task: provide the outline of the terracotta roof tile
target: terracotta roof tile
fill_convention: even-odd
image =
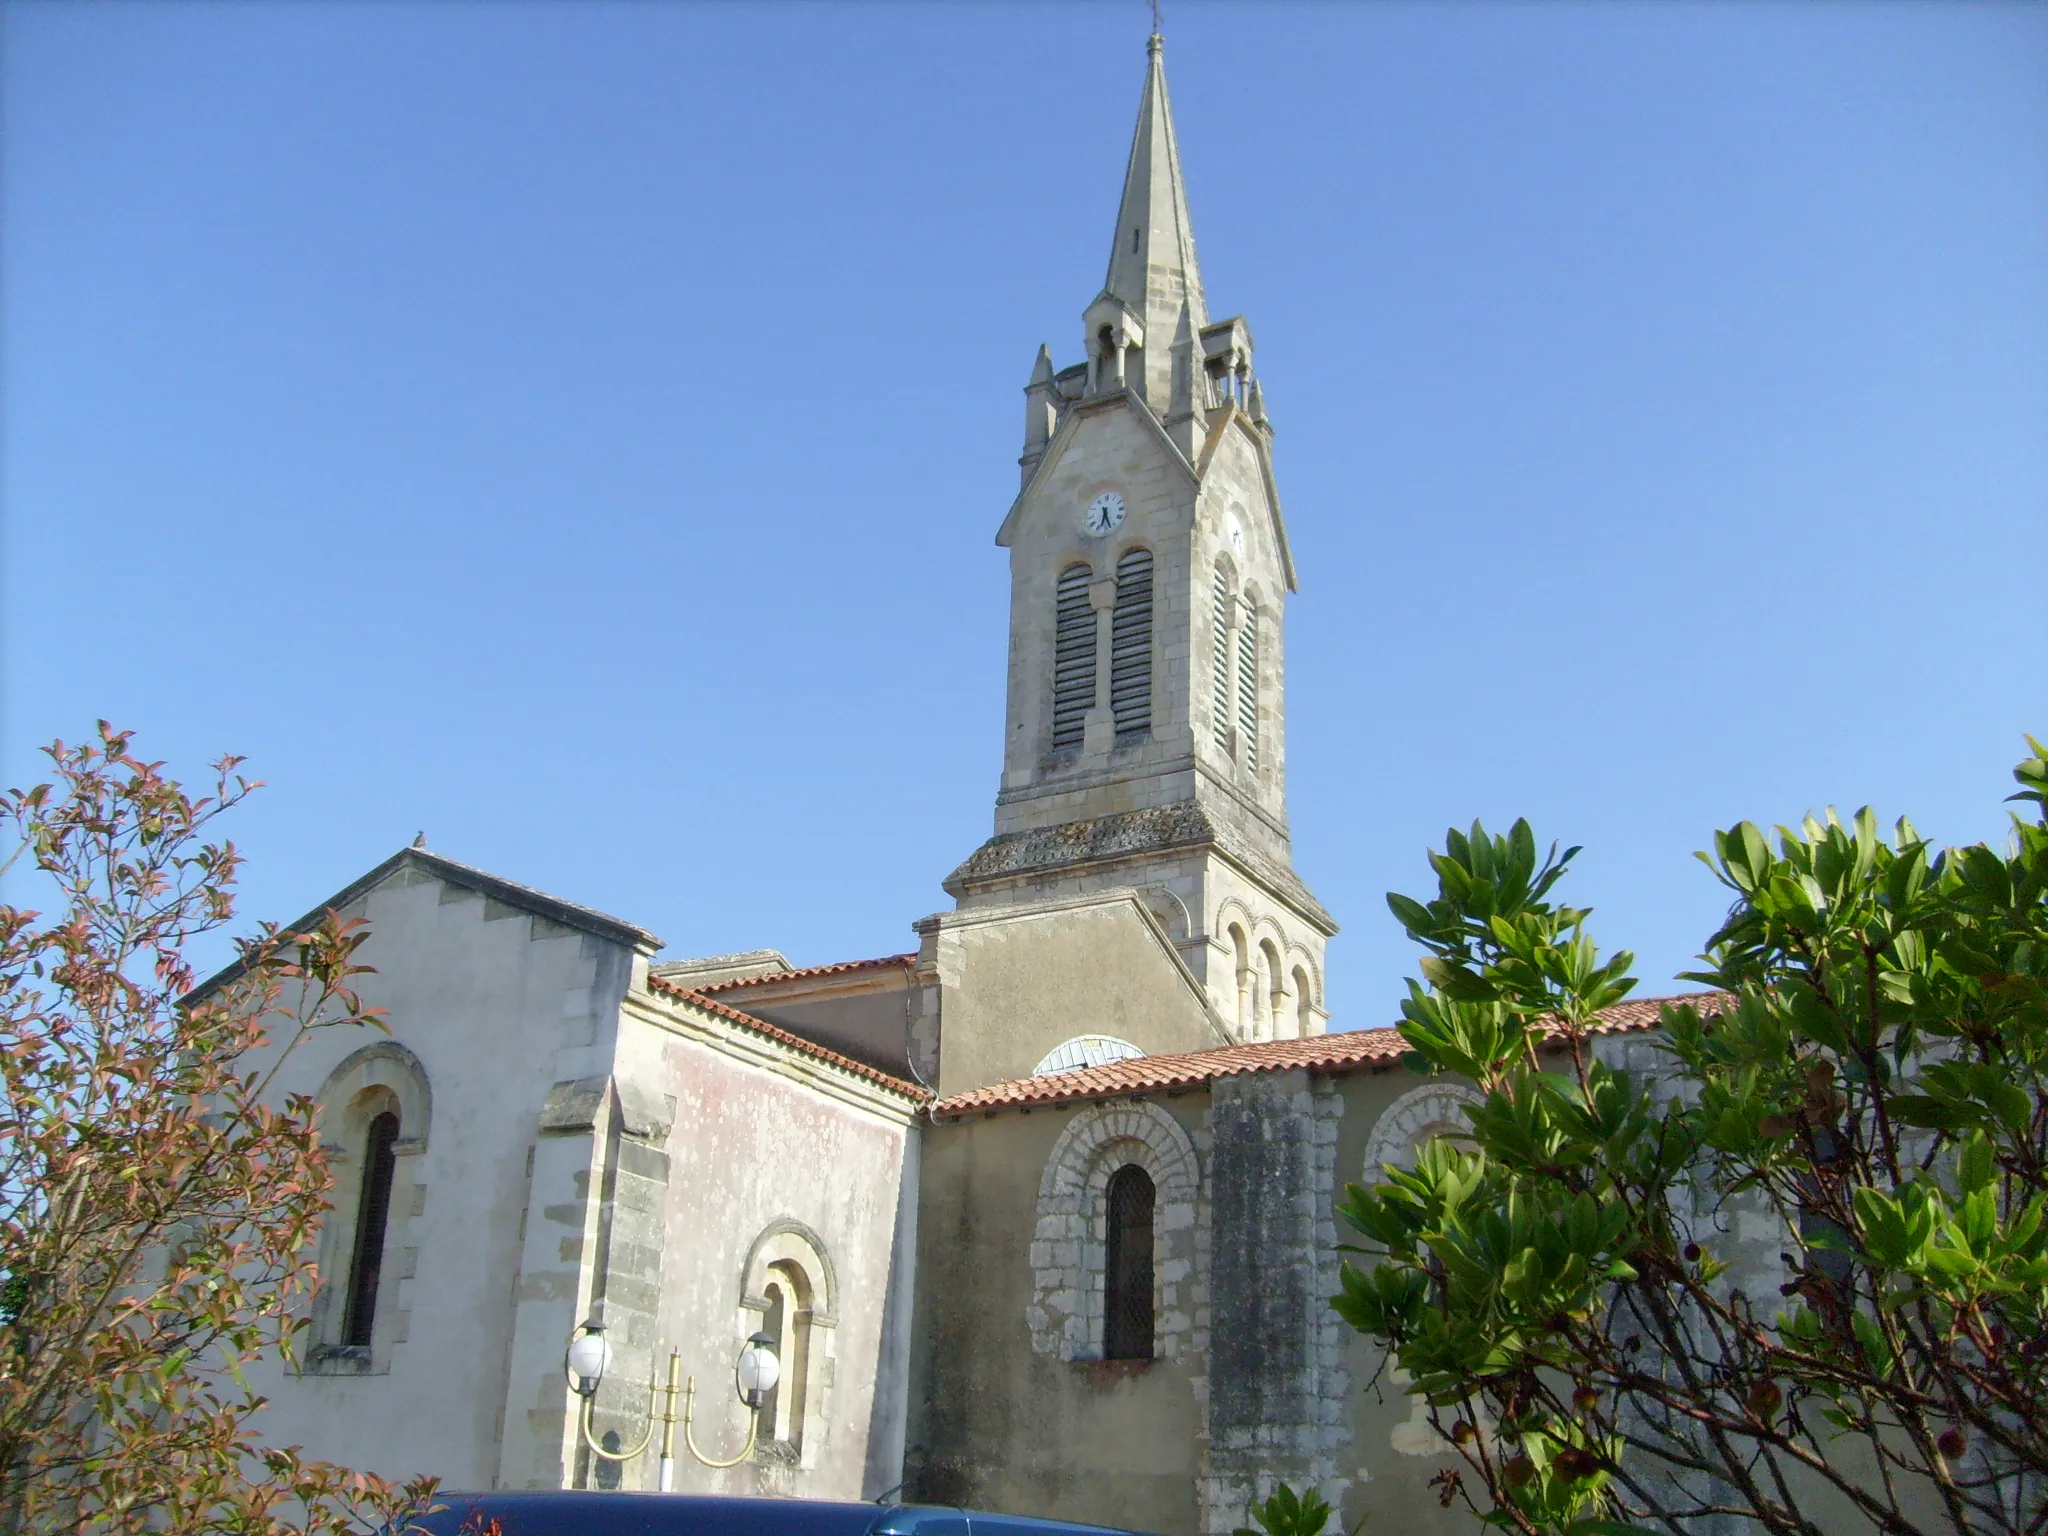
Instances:
[[[937,1100],[928,1109],[934,1118],[952,1118],[974,1113],[1193,1088],[1223,1076],[1297,1069],[1326,1072],[1386,1068],[1396,1063],[1409,1048],[1395,1029],[1385,1028],[1207,1049],[1191,1053],[1135,1058],[1077,1070],[1003,1082]],[[1726,1000],[1725,993],[1694,993],[1678,997],[1633,999],[1604,1011],[1595,1033],[1611,1034],[1653,1029],[1666,1002]]]
[[[1408,1046],[1393,1029],[1382,1029],[1222,1047],[1181,1054],[1132,1058],[1099,1066],[999,1083],[939,1100],[931,1106],[934,1116],[952,1116],[990,1109],[1112,1097],[1198,1086],[1218,1077],[1299,1068],[1328,1071],[1397,1061]]]
[[[698,990],[681,986],[657,976],[649,976],[649,989],[704,1010],[792,1049],[875,1083],[900,1096],[922,1103],[933,1098],[929,1090],[841,1054],[776,1025],[732,1007]]]
[[[846,974],[864,970],[894,967],[906,967],[915,963],[918,957],[915,952],[903,954],[800,968],[743,977],[708,984],[698,989],[702,993],[708,994],[789,981]]]
[[[1602,1011],[1600,1024],[1595,1027],[1594,1033],[1607,1034],[1645,1030],[1657,1027],[1664,1006],[1690,1002],[1709,1015],[1717,1013],[1734,1000],[1725,992],[1709,991],[1667,996],[1630,999]]]

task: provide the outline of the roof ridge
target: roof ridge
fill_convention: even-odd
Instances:
[[[921,1104],[935,1097],[930,1090],[832,1050],[793,1032],[706,995],[704,991],[680,985],[660,977],[649,975],[649,989],[674,997],[807,1055],[872,1081],[890,1091]]]
[[[378,888],[403,866],[422,867],[444,881],[553,922],[624,945],[649,956],[663,949],[663,941],[652,932],[618,917],[495,874],[420,845],[408,845],[366,871],[292,922],[281,926],[281,932],[300,932],[316,927],[329,911],[339,912]],[[238,957],[196,984],[181,1001],[196,1000],[242,976],[247,962]]]
[[[906,953],[859,960],[838,962],[734,978],[707,984],[691,990],[706,994],[779,982],[893,966],[914,964],[918,958],[917,952]]]
[[[1323,1070],[1392,1065],[1410,1050],[1396,1027],[1379,1028],[1206,1048],[1197,1051],[1134,1058],[1042,1076],[1012,1079],[933,1100],[928,1111],[936,1118],[1011,1107],[1023,1107],[1195,1087],[1218,1077],[1300,1068]],[[1613,1034],[1653,1029],[1665,1004],[1729,998],[1726,992],[1705,991],[1626,1000],[1602,1011],[1593,1033]]]

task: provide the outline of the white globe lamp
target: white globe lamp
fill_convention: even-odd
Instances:
[[[735,1370],[736,1387],[741,1400],[749,1409],[758,1411],[780,1380],[780,1363],[773,1349],[773,1340],[764,1333],[755,1333],[748,1341],[738,1358]]]
[[[611,1363],[612,1353],[601,1322],[593,1318],[586,1321],[571,1340],[566,1353],[565,1365],[575,1391],[586,1399],[594,1396],[601,1380]]]

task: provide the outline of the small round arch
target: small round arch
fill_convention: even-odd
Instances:
[[[767,1307],[766,1292],[769,1270],[778,1263],[794,1262],[803,1267],[811,1278],[813,1320],[829,1326],[836,1324],[838,1293],[836,1271],[825,1243],[813,1229],[796,1219],[785,1217],[768,1224],[750,1246],[743,1266],[740,1302],[741,1308],[760,1312]]]
[[[1428,1083],[1401,1096],[1383,1111],[1369,1136],[1363,1160],[1362,1182],[1369,1186],[1384,1181],[1386,1166],[1410,1167],[1421,1147],[1439,1135],[1464,1135],[1470,1129],[1466,1111],[1484,1103],[1484,1097],[1473,1087],[1448,1082]]]
[[[399,1041],[386,1039],[364,1046],[343,1059],[331,1070],[318,1095],[324,1137],[332,1142],[343,1127],[335,1123],[374,1090],[385,1090],[401,1120],[400,1152],[422,1152],[427,1147],[432,1115],[432,1093],[429,1078],[417,1056]]]
[[[1188,907],[1179,895],[1164,886],[1148,886],[1140,889],[1140,897],[1146,907],[1159,922],[1170,941],[1178,945],[1189,937],[1191,929]]]

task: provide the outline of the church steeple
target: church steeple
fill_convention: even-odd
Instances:
[[[1103,290],[1087,313],[1090,356],[1097,358],[1097,389],[1125,382],[1163,414],[1168,408],[1172,376],[1171,349],[1185,304],[1194,333],[1200,334],[1208,319],[1163,66],[1163,38],[1156,32],[1148,39],[1148,61]],[[1137,349],[1134,360],[1109,355],[1107,347]]]
[[[1011,634],[1003,768],[993,836],[945,882],[964,907],[1137,889],[1237,1039],[1320,1030],[1322,950],[1335,925],[1293,870],[1285,791],[1284,606],[1297,585],[1273,470],[1273,436],[1244,318],[1211,319],[1200,274],[1158,37],[1153,35],[1103,288],[1084,313],[1084,357],[1063,368],[1041,347],[1026,387],[1021,489],[996,538],[1011,555]]]
[[[1150,330],[1171,331],[1183,299],[1189,304],[1197,331],[1208,323],[1186,193],[1163,68],[1162,39],[1156,32],[1148,39],[1148,63],[1105,282],[1105,291],[1139,312]]]

